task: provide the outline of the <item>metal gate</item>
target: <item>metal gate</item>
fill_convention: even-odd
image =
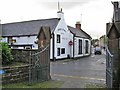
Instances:
[[[108,88],[112,88],[113,82],[112,84],[113,80],[113,56],[110,52],[108,48],[106,50],[106,84]]]
[[[31,53],[29,63],[31,66],[29,68],[29,83],[38,82],[46,81],[50,79],[50,45],[46,46],[46,48],[39,50],[38,51],[33,53],[32,51]]]

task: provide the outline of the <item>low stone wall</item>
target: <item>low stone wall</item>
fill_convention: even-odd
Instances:
[[[12,83],[23,81],[28,81],[29,79],[29,66],[31,65],[21,65],[23,66],[9,67],[3,67],[2,70],[4,70],[5,73],[2,75],[2,82],[3,84]]]
[[[29,60],[30,52],[34,53],[32,52],[37,52],[37,50],[32,50],[18,49],[12,49],[12,53],[14,60],[14,61],[19,62],[29,63]]]

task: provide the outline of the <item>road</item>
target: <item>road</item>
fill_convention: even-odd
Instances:
[[[96,83],[105,84],[106,72],[106,61],[105,56],[104,54],[100,55],[94,55],[92,54],[91,56],[82,58],[75,60],[64,60],[53,62],[51,62],[51,76],[53,80],[58,80],[63,81],[65,82],[61,88],[84,88],[84,85],[87,83]]]

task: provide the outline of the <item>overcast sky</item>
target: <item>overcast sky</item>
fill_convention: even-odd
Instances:
[[[111,2],[111,0],[4,0],[0,0],[0,15],[1,23],[6,23],[23,21],[40,19],[57,18],[58,5],[58,1],[60,2],[60,9],[61,7],[64,13],[65,20],[68,25],[75,27],[75,25],[76,21],[80,21],[82,26],[81,26],[84,31],[85,31],[93,37],[91,38],[99,38],[100,36],[105,34],[106,30],[106,23],[111,21],[111,19],[113,15],[113,6]],[[113,1],[115,0],[112,0]]]

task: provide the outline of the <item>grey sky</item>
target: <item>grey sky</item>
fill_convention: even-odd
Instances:
[[[43,1],[42,0],[42,4],[41,1],[39,1],[37,0],[38,5],[39,3],[45,7],[51,9],[56,9],[57,6],[58,8],[57,4],[58,6],[58,1],[59,3],[61,8],[68,9],[70,9],[77,6],[81,6],[90,2],[95,1],[93,0],[73,0],[75,1],[71,0],[55,0],[45,1],[47,0]]]
[[[106,23],[110,21],[112,21],[111,20],[113,13],[113,5],[111,4],[111,0],[42,0],[43,1],[39,0],[0,0],[0,18],[2,23],[6,23],[24,21],[40,19],[55,18],[57,17],[58,6],[57,8],[58,2],[59,1],[60,3],[60,8],[62,8],[64,13],[65,20],[67,24],[74,27],[76,22],[76,21],[80,21],[82,26],[82,29],[92,36],[94,38],[100,37],[100,36],[105,34],[106,30]],[[115,0],[112,0],[113,1]]]

